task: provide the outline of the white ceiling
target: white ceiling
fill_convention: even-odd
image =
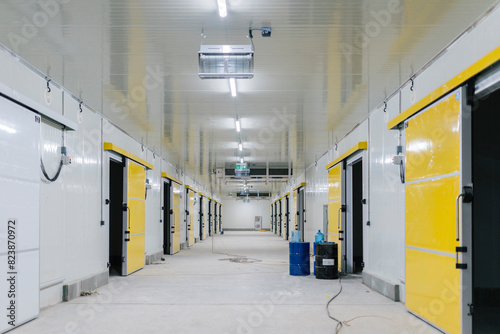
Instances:
[[[234,117],[239,114],[242,126],[241,138],[246,162],[292,162],[296,176],[324,153],[380,103],[496,2],[492,0],[257,0],[228,0],[228,17],[219,18],[216,0],[54,0],[60,5],[42,8],[42,4],[52,0],[2,0],[0,4],[0,42],[72,92],[133,136],[191,175],[198,175],[199,182],[209,182],[209,171],[240,159],[237,144],[241,137],[235,132]],[[202,80],[198,78],[197,56],[203,31],[206,35],[203,44],[249,44],[248,28],[272,27],[272,38],[264,38],[254,30],[255,58],[255,78],[237,80],[238,97],[232,98],[227,80]],[[26,21],[31,22],[45,11],[51,13],[35,34],[17,48],[8,37],[15,33],[22,35]],[[395,5],[399,11],[389,12]],[[152,74],[160,74],[156,81]],[[143,79],[149,78],[145,88]],[[261,190],[271,189],[264,185]]]

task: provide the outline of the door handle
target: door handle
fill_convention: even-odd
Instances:
[[[340,212],[345,212],[346,210],[346,206],[341,204],[340,208],[338,210],[338,229],[340,229],[341,217]]]
[[[122,203],[122,209],[123,211],[127,211],[128,228],[129,231],[131,228],[130,215],[131,217],[131,211],[130,207],[128,207],[127,203]]]
[[[460,241],[460,199],[462,199],[462,203],[471,203],[473,199],[473,191],[471,186],[463,186],[463,192],[457,196],[456,201],[456,241]],[[467,269],[467,263],[459,263],[459,253],[467,253],[467,246],[456,246],[456,269]]]
[[[464,186],[463,188],[463,192],[457,196],[456,201],[456,241],[460,241],[460,200],[462,197],[462,203],[471,203],[473,198],[472,187],[470,186]]]

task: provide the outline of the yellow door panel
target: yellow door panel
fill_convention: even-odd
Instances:
[[[460,192],[460,175],[440,179],[417,183],[406,186],[406,245],[445,252],[454,253],[455,247],[459,245],[456,239],[456,204],[455,200]]]
[[[180,248],[180,226],[181,212],[180,208],[181,200],[181,185],[176,183],[172,183],[173,189],[173,229],[174,231],[172,239],[173,245],[172,243],[173,253],[179,252]]]
[[[413,312],[428,320],[447,332],[454,334],[461,334],[460,318],[461,320],[460,295],[460,271],[455,268],[455,258],[406,248],[406,297],[407,295],[406,307]]]
[[[408,126],[405,130],[406,156],[406,182],[409,182],[451,173],[460,170],[460,107],[461,105],[459,93],[454,93],[415,117],[408,122]]]
[[[329,202],[328,207],[328,235],[327,240],[330,242],[334,242],[338,244],[338,260],[339,270],[342,270],[341,263],[343,262],[339,260],[342,259],[342,251],[341,242],[339,239],[339,231],[341,230],[341,226],[339,229],[338,212],[341,205],[341,200],[338,200]]]
[[[339,225],[338,218],[338,211],[340,208],[341,203],[339,199],[338,201],[335,201],[329,202],[328,207],[328,233],[333,233],[338,234],[339,229],[338,226]]]
[[[128,197],[132,198],[141,199],[145,199],[145,184],[146,174],[144,166],[138,164],[130,160],[128,162],[129,166],[128,171]]]
[[[131,236],[129,242],[127,242],[127,273],[129,274],[144,267],[145,263],[145,234],[141,234],[143,235]]]
[[[174,218],[173,216],[174,224],[173,245],[173,252],[175,253],[179,251],[180,249],[180,220],[181,214],[180,209],[179,207],[175,207],[173,208],[174,214]],[[174,193],[174,197],[176,196]]]
[[[129,209],[127,213],[126,229],[128,233],[125,238],[130,240],[125,243],[126,251],[126,273],[127,275],[141,268],[145,265],[145,177],[145,167],[130,160],[127,160],[127,205]]]
[[[449,95],[422,112],[409,121],[405,133],[406,160],[405,171],[407,184],[405,193],[406,209],[406,305],[409,310],[419,315],[449,333],[461,333],[461,271],[455,268],[455,247],[459,245],[456,239],[456,198],[460,191],[462,177],[460,167],[461,143],[461,91]]]
[[[181,201],[181,186],[175,183],[173,183],[173,206],[176,207],[180,207]]]
[[[328,170],[329,195],[329,201],[336,199],[340,199],[341,197],[341,165],[340,163]]]
[[[145,233],[145,200],[140,200],[129,198],[128,201],[128,206],[130,209],[130,228],[129,230],[131,235]]]

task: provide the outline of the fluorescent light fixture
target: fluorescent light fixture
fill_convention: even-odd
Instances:
[[[241,131],[241,127],[239,118],[236,118],[235,125],[236,123],[236,131],[239,132]]]
[[[229,80],[230,84],[231,94],[234,98],[235,97],[237,96],[236,86],[236,83],[235,78],[230,78]]]
[[[240,142],[238,146],[239,147],[239,151],[242,151],[243,149],[242,143]]]
[[[220,17],[224,18],[225,17],[227,16],[227,10],[226,1],[224,0],[218,0],[218,8]]]

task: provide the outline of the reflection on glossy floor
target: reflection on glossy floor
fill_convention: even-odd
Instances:
[[[98,290],[98,294],[79,298],[68,303],[60,304],[43,310],[38,319],[16,329],[13,333],[203,333],[231,334],[270,333],[334,333],[335,322],[328,318],[325,307],[328,300],[339,288],[339,280],[318,280],[313,277],[292,277],[288,275],[288,243],[268,232],[227,232],[197,244],[173,256],[167,256],[164,262],[147,266],[142,270],[128,277],[112,277],[109,285]],[[330,306],[331,314],[344,321],[360,317],[345,324],[340,333],[378,333],[389,334],[418,333],[440,333],[407,313],[403,304],[393,302],[362,284],[359,277],[342,279],[343,292]],[[246,256],[248,260],[229,261],[234,255]]]

